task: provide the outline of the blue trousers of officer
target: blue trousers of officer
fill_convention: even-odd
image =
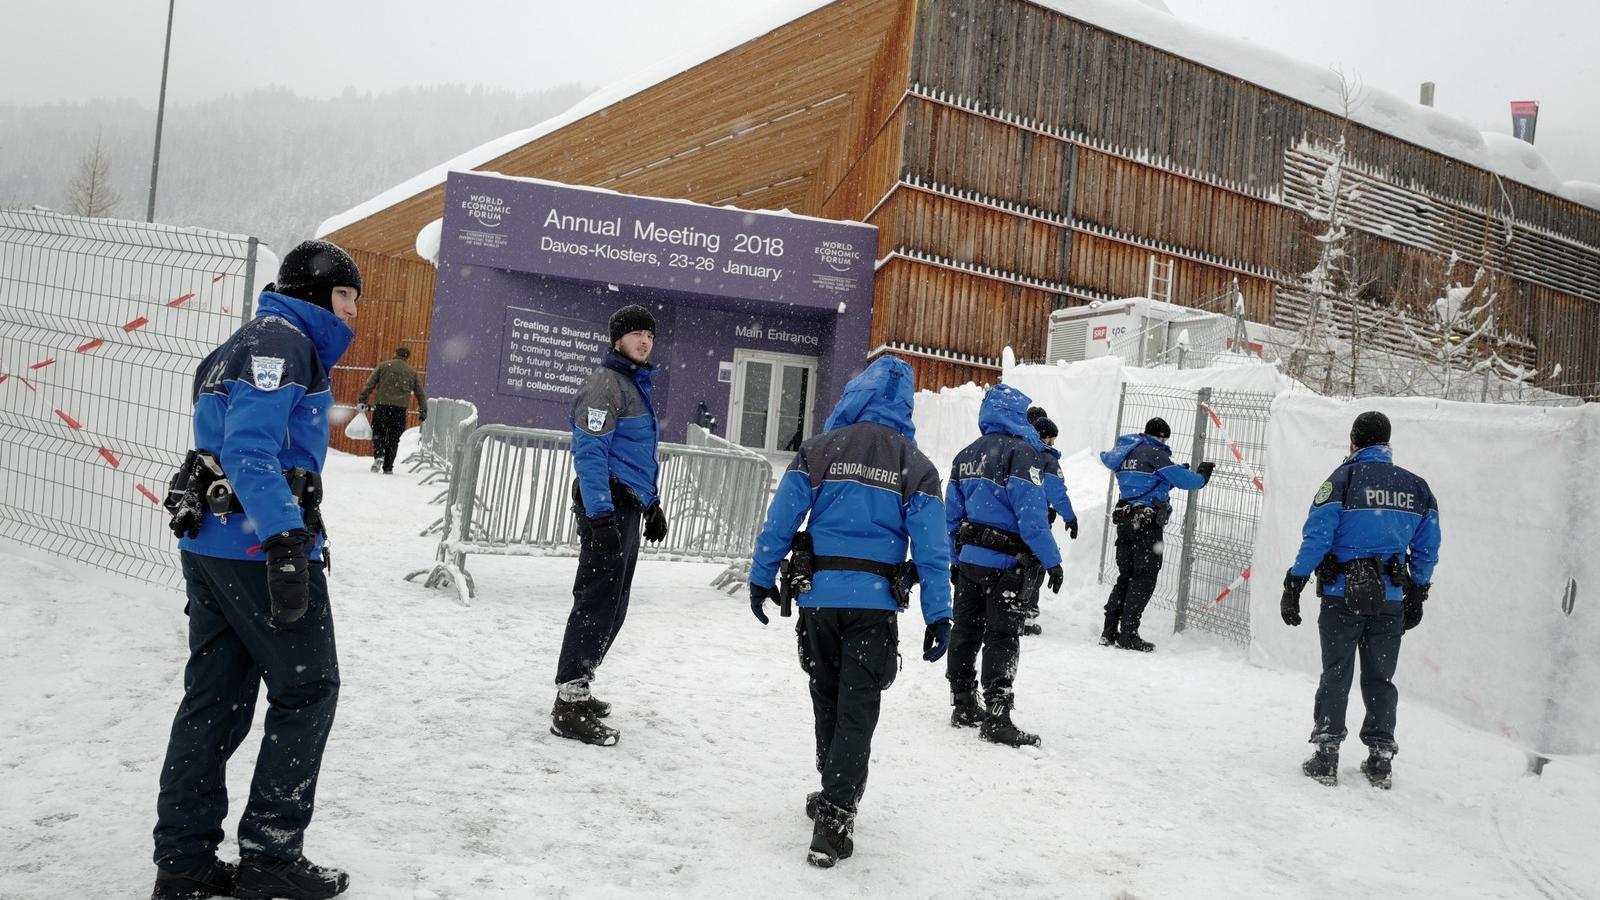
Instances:
[[[227,762],[250,730],[260,684],[265,683],[269,707],[248,801],[237,829],[241,854],[260,858],[293,860],[301,856],[304,830],[311,820],[322,755],[333,721],[340,682],[333,624],[325,576],[320,562],[311,564],[311,598],[306,614],[290,631],[271,626],[265,562],[222,559],[184,552],[181,556],[188,603],[190,657],[184,673],[184,695],[175,717],[161,775],[154,859],[157,865],[177,872],[194,868],[211,859],[222,841],[228,800],[225,776]]]
[[[618,508],[616,518],[622,537],[620,552],[608,554],[595,547],[588,519],[580,513],[576,518],[580,540],[580,553],[573,591],[574,603],[567,622],[555,680],[556,685],[591,680],[615,640],[626,617],[641,538],[641,513],[635,508]]]
[[[808,673],[814,715],[817,765],[824,798],[837,807],[855,812],[865,788],[873,735],[879,718],[882,692],[892,685],[899,669],[897,612],[887,610],[801,607],[797,631],[803,667]]]
[[[1361,741],[1370,748],[1397,751],[1394,734],[1399,693],[1391,681],[1396,670],[1404,626],[1403,614],[1358,615],[1349,611],[1342,598],[1323,598],[1318,621],[1323,669],[1315,700],[1312,743],[1339,743],[1346,737],[1346,710],[1357,657],[1360,661],[1360,684],[1365,707],[1365,716],[1360,734]]]

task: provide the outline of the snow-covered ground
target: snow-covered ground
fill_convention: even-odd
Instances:
[[[762,629],[743,600],[707,588],[716,566],[643,562],[629,620],[597,686],[623,736],[608,750],[560,740],[547,732],[554,662],[570,598],[572,559],[471,558],[480,594],[472,609],[399,578],[432,560],[433,542],[416,534],[438,511],[425,503],[436,489],[366,472],[366,460],[336,454],[330,460],[328,517],[336,548],[332,582],[344,683],[306,850],[313,860],[352,871],[351,898],[663,896],[871,896],[1600,898],[1600,758],[1558,759],[1535,779],[1518,747],[1408,699],[1403,680],[1395,790],[1371,791],[1356,770],[1360,745],[1347,745],[1340,786],[1329,790],[1300,776],[1314,683],[1308,675],[1249,666],[1237,650],[1167,635],[1171,619],[1147,617],[1160,651],[1144,656],[1095,646],[1102,590],[1083,577],[1069,596],[1045,599],[1043,637],[1025,639],[1017,721],[1044,736],[1041,750],[1003,750],[949,727],[944,668],[920,661],[920,627],[903,624],[904,672],[886,697],[853,857],[830,872],[807,867],[803,795],[814,788],[809,704],[786,619]],[[156,782],[185,657],[183,598],[4,544],[0,555],[0,898],[134,897],[148,890]],[[230,768],[235,810],[241,809],[257,742],[248,740]]]

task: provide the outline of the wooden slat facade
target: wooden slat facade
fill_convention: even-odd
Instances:
[[[924,388],[995,377],[988,365],[1007,344],[1022,358],[1042,356],[1049,310],[1109,297],[1143,295],[1152,256],[1173,259],[1175,301],[1195,305],[1240,285],[1250,319],[1280,319],[1279,296],[1315,258],[1302,196],[1307,148],[1340,132],[1339,117],[1202,65],[1023,0],[841,0],[484,164],[486,170],[655,195],[871,222],[881,229],[871,344],[908,359]],[[1346,135],[1354,164],[1385,189],[1368,207],[1358,240],[1375,281],[1372,297],[1402,299],[1449,250],[1481,252],[1506,286],[1497,319],[1538,362],[1544,385],[1600,382],[1600,213],[1370,129],[1351,124]],[[369,292],[403,306],[356,357],[364,367],[392,352],[394,339],[425,341],[433,271],[380,264],[417,262],[411,249],[417,230],[441,213],[442,188],[433,188],[330,236],[374,262]],[[1502,247],[1508,216],[1531,238]]]

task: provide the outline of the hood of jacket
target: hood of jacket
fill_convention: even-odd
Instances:
[[[1002,433],[1024,438],[1034,447],[1042,450],[1045,446],[1031,423],[1027,421],[1026,413],[1033,401],[1025,394],[1011,385],[1000,384],[990,389],[983,399],[979,414],[979,428],[981,434]]]
[[[1165,443],[1154,437],[1141,433],[1132,433],[1121,436],[1112,449],[1101,453],[1102,462],[1109,468],[1114,470],[1119,468],[1133,450],[1141,445],[1153,446],[1170,454],[1170,449]]]
[[[311,340],[317,352],[320,363],[330,373],[354,340],[355,334],[352,328],[332,312],[310,303],[270,291],[263,291],[259,298],[255,318],[275,316],[285,320]]]
[[[914,376],[910,366],[902,360],[891,356],[883,356],[871,363],[864,371],[848,382],[839,401],[826,421],[824,430],[829,431],[860,422],[872,422],[894,428],[908,439],[915,441],[913,418]]]

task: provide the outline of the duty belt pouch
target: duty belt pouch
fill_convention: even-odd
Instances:
[[[1353,614],[1372,615],[1379,613],[1387,599],[1387,590],[1380,561],[1372,558],[1352,560],[1345,564],[1345,576],[1344,593],[1346,605]]]

